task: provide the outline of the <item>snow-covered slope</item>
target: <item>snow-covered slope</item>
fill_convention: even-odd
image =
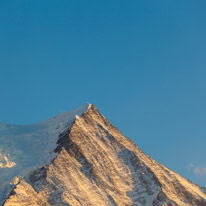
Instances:
[[[56,147],[56,143],[58,139],[58,135],[69,128],[75,120],[76,115],[80,115],[84,112],[89,108],[89,103],[86,103],[79,108],[73,111],[69,112],[62,113],[58,115],[53,118],[49,119],[37,124],[29,125],[12,125],[0,124],[0,205],[1,205],[13,185],[12,182],[16,180],[15,176],[26,176],[30,170],[31,171],[37,167],[39,167],[49,163],[56,155],[54,152],[54,148]]]
[[[13,188],[2,185],[8,190],[12,190],[5,202],[3,206],[30,205],[72,205],[76,206],[81,205],[106,205],[163,206],[171,206],[175,205],[186,206],[206,206],[206,190],[191,182],[160,164],[142,152],[131,140],[127,138],[116,128],[92,105],[87,105],[67,116],[66,113],[55,118],[36,125],[30,126],[27,132],[19,134],[17,143],[22,146],[17,147],[11,143],[6,147],[8,152],[4,150],[1,153],[5,166],[8,162],[17,164],[11,167],[5,168],[0,168],[0,177],[7,183],[12,178],[18,176],[21,180],[15,179],[14,183],[17,185]],[[13,135],[12,126],[8,129],[4,126],[1,128],[6,131],[2,140],[8,139],[9,135]],[[24,141],[27,141],[29,149],[23,148]],[[17,151],[22,151],[12,153],[12,150]],[[24,157],[25,153],[28,157]],[[5,154],[7,158],[5,162]],[[56,155],[52,152],[55,151]]]

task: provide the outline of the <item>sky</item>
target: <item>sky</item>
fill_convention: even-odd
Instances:
[[[206,0],[197,1],[189,0],[147,0],[143,1],[133,0],[106,0],[102,1],[90,0],[0,0],[0,122],[14,124],[29,124],[38,122],[51,117],[61,112],[72,110],[87,102],[93,103],[100,111],[106,117],[128,137],[134,141],[145,153],[164,165],[196,183],[206,187],[206,45]]]

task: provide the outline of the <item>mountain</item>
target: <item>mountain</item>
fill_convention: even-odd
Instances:
[[[131,140],[126,137],[101,114],[99,112],[94,105],[86,104],[73,112],[63,113],[49,120],[33,125],[22,126],[6,125],[0,125],[0,191],[2,204],[5,206],[52,205],[70,206],[87,205],[138,206],[206,206],[206,189],[195,184],[157,162],[140,150]]]

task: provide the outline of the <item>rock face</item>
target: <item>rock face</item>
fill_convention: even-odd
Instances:
[[[73,124],[59,135],[56,148],[53,149],[57,155],[49,164],[30,172],[28,176],[18,182],[7,198],[3,205],[6,206],[14,206],[18,205],[27,206],[47,205],[66,206],[91,205],[96,206],[100,205],[123,206],[178,206],[206,206],[206,196],[205,189],[191,182],[160,164],[142,152],[131,140],[126,137],[103,116],[99,112],[94,105],[90,105],[88,109],[80,116],[77,116]]]

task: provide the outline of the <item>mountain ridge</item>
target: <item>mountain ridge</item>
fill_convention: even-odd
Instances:
[[[59,134],[55,151],[57,155],[48,166],[45,166],[31,173],[28,178],[20,181],[10,194],[4,204],[5,206],[14,205],[141,205],[153,205],[157,206],[164,205],[172,206],[173,205],[196,205],[201,206],[206,205],[206,194],[202,191],[206,188],[202,188],[155,161],[138,148],[135,143],[125,136],[115,127],[98,111],[94,105],[91,105],[81,116],[77,116],[68,130],[68,127],[63,133]]]

